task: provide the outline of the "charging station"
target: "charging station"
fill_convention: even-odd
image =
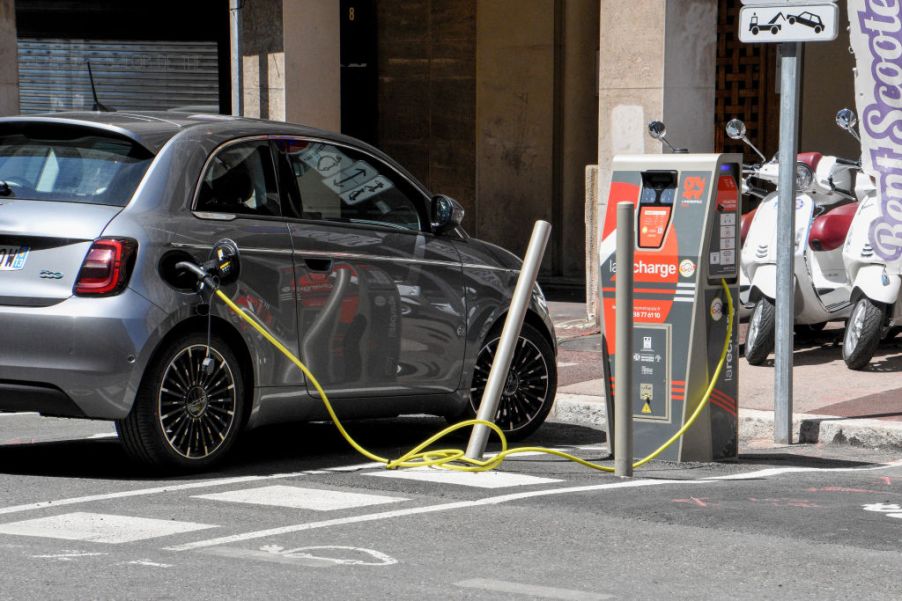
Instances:
[[[722,280],[727,282],[734,305],[738,306],[739,243],[741,154],[734,154],[619,155],[613,159],[612,176],[600,247],[600,280],[602,297],[608,442],[613,440],[616,347],[615,330],[615,307],[617,203],[628,201],[635,205],[634,257],[632,386],[629,392],[633,416],[634,454],[637,458],[649,455],[676,433],[699,405],[720,360],[728,323]],[[683,437],[660,455],[662,459],[677,461],[710,461],[736,457],[738,450],[738,319],[734,319],[731,343],[707,408]]]

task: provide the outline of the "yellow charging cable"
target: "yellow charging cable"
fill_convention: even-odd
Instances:
[[[540,453],[554,455],[600,471],[614,472],[614,468],[593,463],[562,451],[541,447],[520,447],[510,450],[503,431],[493,422],[475,419],[465,420],[446,428],[427,439],[400,457],[394,460],[377,455],[364,448],[349,435],[336,414],[325,392],[315,377],[302,362],[252,317],[247,314],[218,288],[216,294],[233,312],[250,325],[301,370],[320,395],[323,403],[334,425],[349,444],[362,455],[373,461],[385,464],[388,469],[434,466],[452,470],[474,472],[491,470],[499,466],[506,457],[519,453]],[[482,424],[497,434],[501,444],[501,451],[486,461],[465,457],[465,451],[457,449],[445,449],[427,450],[432,444],[453,432],[463,428]],[[646,457],[633,463],[633,467],[637,468],[654,459],[675,442],[692,426],[708,403],[721,372],[729,349],[733,326],[734,310],[731,294],[726,282],[723,278],[721,282],[727,301],[728,310],[727,333],[718,364],[700,403],[684,425],[659,448]]]

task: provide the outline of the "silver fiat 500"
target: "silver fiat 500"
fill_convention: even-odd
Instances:
[[[521,262],[512,253],[469,237],[461,227],[462,207],[446,196],[433,196],[410,173],[375,148],[348,137],[286,123],[170,113],[65,113],[0,119],[0,317],[4,339],[0,349],[0,411],[37,411],[44,415],[111,420],[131,457],[163,468],[202,469],[221,459],[243,429],[286,420],[319,420],[327,417],[318,395],[291,362],[223,305],[212,301],[209,345],[207,307],[195,292],[196,277],[175,267],[181,261],[204,262],[216,241],[231,238],[241,250],[240,278],[222,290],[311,368],[342,417],[357,418],[426,413],[461,419],[472,415],[481,395]],[[536,286],[496,420],[513,439],[531,434],[544,420],[554,400],[556,385],[554,333],[541,292]],[[201,367],[208,355],[214,359],[213,369]]]

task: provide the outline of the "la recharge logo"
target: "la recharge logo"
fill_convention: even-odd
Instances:
[[[640,259],[634,263],[634,273],[642,275],[656,275],[665,280],[674,277],[677,272],[677,265],[666,263],[649,263]],[[613,274],[617,274],[617,263],[611,259],[608,263],[609,270]]]

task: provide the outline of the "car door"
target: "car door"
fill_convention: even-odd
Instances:
[[[294,277],[291,241],[286,224],[281,215],[280,194],[271,145],[267,139],[244,139],[224,144],[213,153],[205,166],[192,209],[194,218],[182,232],[177,246],[191,251],[197,259],[206,259],[213,243],[223,238],[230,238],[238,244],[241,260],[239,282],[223,289],[239,306],[252,313],[264,327],[292,352],[297,352],[296,306],[293,291]],[[287,405],[285,386],[299,391],[294,399],[294,404],[305,395],[302,374],[277,350],[259,336],[251,335],[249,327],[223,305],[214,301],[214,310],[246,334],[245,338],[256,347],[250,350],[256,365],[256,386],[263,389],[260,397],[264,399],[269,395],[280,398]]]
[[[286,215],[294,249],[301,356],[331,397],[365,397],[455,392],[459,385],[466,335],[462,275],[458,252],[449,240],[431,234],[427,214],[428,196],[404,175],[369,152],[330,141],[304,138],[287,138],[276,142],[280,173],[293,214]]]

